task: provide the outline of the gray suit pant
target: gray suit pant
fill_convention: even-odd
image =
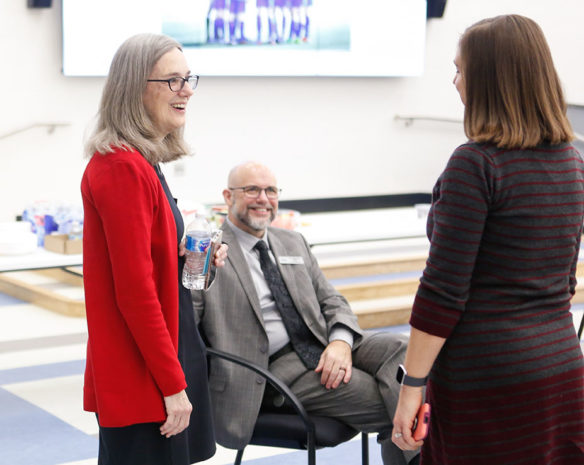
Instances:
[[[394,379],[399,364],[403,362],[407,345],[407,337],[393,333],[381,332],[366,335],[360,345],[352,352],[353,366],[351,380],[346,384],[342,383],[338,388],[327,390],[320,382],[321,375],[307,369],[294,352],[282,356],[269,365],[269,370],[286,384],[299,399],[308,413],[336,418],[360,431],[385,433],[385,440],[380,440],[384,465],[404,465],[418,452],[403,452],[392,443],[390,435],[400,387]]]

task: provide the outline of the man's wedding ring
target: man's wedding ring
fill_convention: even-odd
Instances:
[[[402,437],[402,433],[395,433],[394,436],[396,438],[400,438]]]

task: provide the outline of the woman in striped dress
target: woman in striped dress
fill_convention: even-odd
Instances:
[[[423,442],[413,440],[411,431],[416,413],[422,402],[424,378],[429,375],[425,399],[432,407],[429,433],[422,446],[422,464],[457,465],[469,464],[510,465],[584,464],[584,361],[570,311],[570,301],[576,286],[576,272],[584,212],[584,168],[581,156],[570,143],[573,138],[560,85],[545,38],[539,26],[528,18],[511,14],[483,20],[466,29],[459,42],[454,83],[465,106],[464,125],[469,141],[456,149],[433,189],[433,204],[428,220],[429,256],[414,303],[411,320],[411,338],[401,378],[403,383],[394,420],[393,441],[404,450],[419,447]]]

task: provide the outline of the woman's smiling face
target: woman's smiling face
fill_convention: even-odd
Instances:
[[[187,82],[179,92],[172,92],[167,82],[147,82],[146,88],[143,95],[143,100],[146,111],[156,127],[160,138],[164,138],[170,133],[185,125],[186,118],[186,106],[194,91]],[[155,65],[148,79],[168,79],[174,77],[187,77],[190,73],[184,54],[176,47],[162,56]]]

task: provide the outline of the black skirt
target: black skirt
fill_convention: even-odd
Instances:
[[[205,460],[212,456],[216,450],[207,378],[207,368],[205,348],[195,324],[189,291],[180,285],[179,300],[179,358],[185,374],[187,385],[186,392],[193,407],[189,427],[181,433],[168,439],[160,434],[160,423],[149,423],[137,424],[124,427],[100,427],[98,465],[186,465]],[[182,259],[180,264],[182,269]]]

